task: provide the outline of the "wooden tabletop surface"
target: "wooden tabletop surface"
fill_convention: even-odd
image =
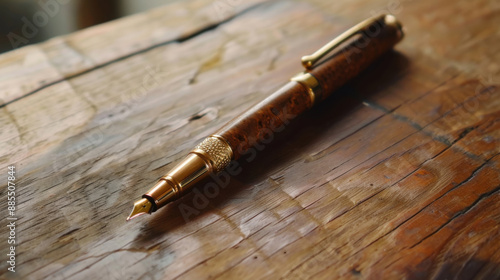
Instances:
[[[344,278],[401,279],[446,279],[500,279],[500,101],[498,88],[500,69],[500,6],[498,1],[412,0],[271,1],[197,0],[183,1],[0,55],[0,177],[1,181],[0,278],[27,279],[329,279]],[[243,159],[237,176],[223,177],[221,191],[204,195],[203,187],[155,213],[126,223],[133,202],[203,138],[288,81],[291,76],[301,71],[300,56],[309,54],[357,22],[379,13],[393,13],[404,25],[407,35],[399,45],[332,97],[276,134],[272,143],[263,145],[254,157]],[[8,166],[16,167],[16,273],[7,272],[8,230],[7,192]]]

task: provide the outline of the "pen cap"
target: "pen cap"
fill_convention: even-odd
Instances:
[[[401,25],[393,15],[382,15],[367,21],[364,26],[352,34],[353,35],[345,46],[334,51],[331,56],[323,60],[318,64],[313,66],[307,72],[316,78],[321,88],[321,93],[317,101],[323,100],[337,89],[356,76],[383,54],[391,49],[403,38],[404,34]]]

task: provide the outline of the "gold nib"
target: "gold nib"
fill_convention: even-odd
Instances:
[[[141,199],[134,203],[134,207],[131,213],[127,219],[127,221],[128,221],[134,218],[147,213],[150,214],[150,213],[152,206],[151,202],[145,198]]]

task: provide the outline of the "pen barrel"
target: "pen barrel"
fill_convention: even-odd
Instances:
[[[255,150],[252,148],[268,144],[273,140],[275,133],[282,131],[293,119],[308,109],[313,106],[313,102],[306,88],[298,82],[291,81],[277,91],[245,112],[241,115],[229,122],[214,134],[226,140],[233,153],[232,159],[236,160],[246,154],[252,155]]]
[[[290,121],[330,95],[337,89],[356,76],[365,69],[375,60],[390,49],[403,38],[403,34],[401,26],[392,15],[381,17],[362,32],[355,37],[344,47],[318,65],[295,78],[270,96],[228,123],[214,134],[226,140],[232,150],[235,160],[248,153],[252,153],[254,146],[269,144],[275,133],[281,131]]]

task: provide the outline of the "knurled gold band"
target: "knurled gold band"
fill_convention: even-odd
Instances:
[[[212,168],[212,171],[216,173],[220,172],[225,169],[230,162],[233,156],[233,152],[231,148],[227,142],[220,136],[216,135],[212,135],[203,140],[200,144],[198,144],[192,152],[197,154],[201,156],[209,162]]]

